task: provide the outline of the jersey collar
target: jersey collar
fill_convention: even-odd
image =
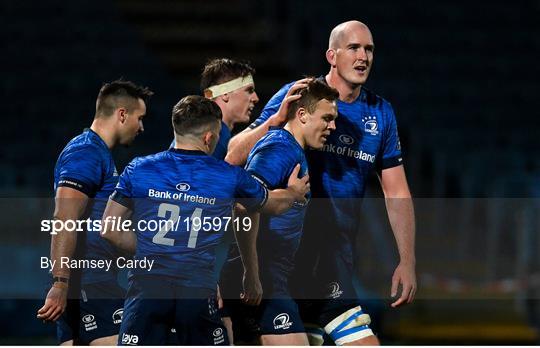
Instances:
[[[170,151],[174,153],[189,155],[202,155],[207,156],[209,155],[200,150],[191,150],[181,149],[171,148],[167,150]]]

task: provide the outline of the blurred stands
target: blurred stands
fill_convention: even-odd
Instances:
[[[459,6],[450,1],[427,3],[422,1],[399,4],[386,0],[364,6],[352,1],[342,1],[340,7],[330,6],[325,2],[299,1],[264,1],[255,3],[245,0],[223,1],[163,0],[150,2],[141,0],[116,0],[128,20],[140,31],[144,41],[160,58],[172,73],[196,87],[202,62],[211,57],[228,56],[249,59],[258,70],[257,87],[264,103],[280,85],[303,74],[318,76],[327,72],[327,64],[324,58],[329,30],[338,22],[356,17],[365,21],[372,29],[377,48],[375,64],[368,86],[392,102],[398,117],[413,189],[417,196],[454,197],[488,197],[497,193],[495,177],[514,176],[517,171],[534,180],[524,188],[514,187],[523,197],[532,191],[540,167],[531,155],[539,146],[540,121],[531,114],[534,105],[540,106],[534,93],[540,68],[536,63],[540,43],[531,36],[518,33],[538,33],[539,25],[535,19],[539,11],[537,3],[530,1],[511,7],[482,2]],[[511,188],[506,190],[506,196],[514,195]]]
[[[536,1],[527,1],[512,7],[481,2],[459,6],[450,1],[427,3],[422,1],[399,4],[385,0],[364,7],[353,1],[344,1],[340,7],[304,0],[292,2],[267,0],[255,3],[245,0],[218,1],[170,0],[147,1],[141,0],[89,1],[33,3],[9,0],[2,3],[2,29],[3,54],[0,59],[4,77],[0,85],[6,104],[5,118],[8,124],[0,130],[1,140],[9,150],[1,152],[2,166],[0,189],[49,188],[52,165],[65,140],[91,121],[94,99],[101,82],[123,76],[159,89],[151,107],[159,121],[148,119],[147,135],[138,140],[137,150],[124,155],[124,160],[136,153],[155,151],[166,145],[169,110],[175,99],[186,93],[197,93],[200,70],[208,58],[224,56],[250,60],[257,69],[257,88],[263,104],[279,86],[303,74],[322,75],[328,70],[324,55],[329,30],[338,22],[355,17],[370,25],[377,46],[375,63],[368,87],[392,102],[398,117],[411,185],[416,195],[426,197],[486,197],[503,194],[494,186],[500,184],[498,178],[519,175],[533,179],[520,184],[533,187],[540,167],[533,154],[539,148],[540,122],[534,113],[539,105],[535,93],[540,67],[536,64],[540,43],[532,34],[540,29],[536,20],[539,10]],[[505,188],[505,195],[527,196],[533,189]],[[24,136],[13,130],[25,128]]]
[[[290,79],[292,72],[286,56],[282,39],[283,31],[278,20],[271,13],[277,9],[271,2],[254,2],[243,0],[220,1],[216,0],[199,1],[195,0],[159,0],[155,1],[133,0],[116,0],[128,20],[137,28],[146,44],[163,61],[169,72],[182,79],[187,85],[199,87],[200,72],[208,59],[222,56],[251,61],[258,72],[256,87],[265,91],[272,90]]]
[[[0,89],[4,101],[3,124],[0,130],[2,169],[0,188],[6,195],[18,195],[22,192],[29,196],[39,194],[51,195],[52,189],[52,173],[56,158],[68,139],[79,133],[83,127],[89,126],[93,118],[95,98],[102,83],[121,77],[154,87],[156,94],[149,111],[164,117],[151,120],[163,127],[168,124],[168,118],[171,102],[166,100],[168,94],[186,89],[181,84],[168,76],[160,65],[144,47],[136,34],[122,19],[114,4],[107,1],[78,1],[68,2],[55,0],[46,2],[18,1],[7,0],[1,3],[2,28],[0,34],[3,47],[0,62],[2,73]],[[158,132],[155,127],[146,138],[147,144],[170,141],[171,134],[160,140],[163,128]],[[150,145],[138,147],[137,152],[149,151]]]

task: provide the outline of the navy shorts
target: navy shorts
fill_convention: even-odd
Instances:
[[[218,313],[215,290],[200,288],[194,288],[178,285],[173,279],[156,275],[136,275],[130,280],[128,292],[124,307],[124,317],[121,327],[118,340],[118,345],[164,345],[171,342],[170,336],[171,328],[175,328],[179,345],[229,345],[225,328]]]
[[[277,299],[263,299],[259,306],[252,306],[245,304],[240,300],[224,300],[224,316],[230,317],[233,325],[235,342],[251,343],[261,335],[280,335],[294,333],[301,333],[305,331],[299,312],[299,308],[294,300],[285,298]]]
[[[234,344],[254,344],[260,333],[260,326],[256,319],[256,307],[252,306],[244,306],[240,299],[240,294],[242,291],[242,286],[243,268],[241,258],[235,254],[237,252],[234,246],[229,253],[229,258],[222,269],[219,286],[223,302],[223,307],[220,311],[221,317],[231,317],[234,340]]]
[[[305,330],[300,316],[298,307],[295,301],[291,299],[281,298],[277,299],[264,299],[259,306],[260,335],[280,335],[285,334],[305,332]]]
[[[313,273],[306,271],[306,267],[296,269],[289,281],[292,294],[297,300],[300,310],[301,316],[305,323],[315,324],[321,327],[325,326],[335,318],[345,312],[357,306],[364,306],[361,301],[355,283],[357,279],[352,266],[343,255],[329,254],[322,254],[318,262],[318,267],[314,275]]]
[[[273,295],[270,289],[273,284],[263,284],[263,298],[259,306],[252,306],[244,304],[238,297],[243,288],[241,283],[243,270],[241,259],[237,258],[228,262],[223,270],[220,285],[224,303],[224,307],[222,311],[222,316],[231,318],[233,326],[234,336],[235,342],[250,343],[254,341],[259,335],[279,335],[293,333],[305,332],[296,302],[287,294]],[[265,278],[263,274],[262,279],[264,283]],[[265,279],[270,280],[270,276]]]
[[[126,291],[115,282],[106,281],[82,286],[78,295],[70,297],[67,302],[67,306],[65,311],[57,322],[57,340],[59,344],[70,340],[74,340],[74,344],[83,345],[87,345],[96,339],[116,335],[118,334],[122,320],[123,312],[123,305]]]

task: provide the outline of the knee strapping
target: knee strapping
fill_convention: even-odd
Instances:
[[[358,306],[345,312],[334,319],[324,327],[325,332],[332,338],[336,345],[341,345],[348,343],[373,335],[373,333],[369,326],[371,322],[370,316],[362,311],[361,307]]]

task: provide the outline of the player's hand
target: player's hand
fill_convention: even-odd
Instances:
[[[399,298],[391,304],[391,307],[395,308],[401,305],[411,303],[414,299],[417,288],[415,269],[414,263],[405,263],[401,262],[398,266],[394,272],[392,279],[391,294],[392,299],[398,296],[398,289],[400,285],[402,290]]]
[[[294,196],[295,201],[305,203],[306,201],[305,195],[310,191],[309,175],[306,174],[303,178],[298,178],[299,173],[300,169],[300,164],[297,164],[293,170],[288,180],[288,188],[290,189]]]
[[[244,303],[255,306],[260,304],[262,297],[263,292],[261,283],[258,274],[254,272],[245,271],[243,278],[243,286],[244,292],[240,296]]]
[[[296,93],[299,89],[307,87],[307,82],[311,79],[305,78],[295,82],[290,88],[283,100],[277,113],[276,113],[270,117],[272,126],[279,126],[287,121],[287,115],[289,107],[292,102],[297,100],[301,98],[301,95]]]
[[[53,287],[49,291],[45,300],[45,303],[42,308],[39,309],[37,313],[37,318],[43,320],[44,322],[49,321],[55,321],[59,319],[61,315],[65,310],[67,301],[67,295],[68,289],[66,288]]]

